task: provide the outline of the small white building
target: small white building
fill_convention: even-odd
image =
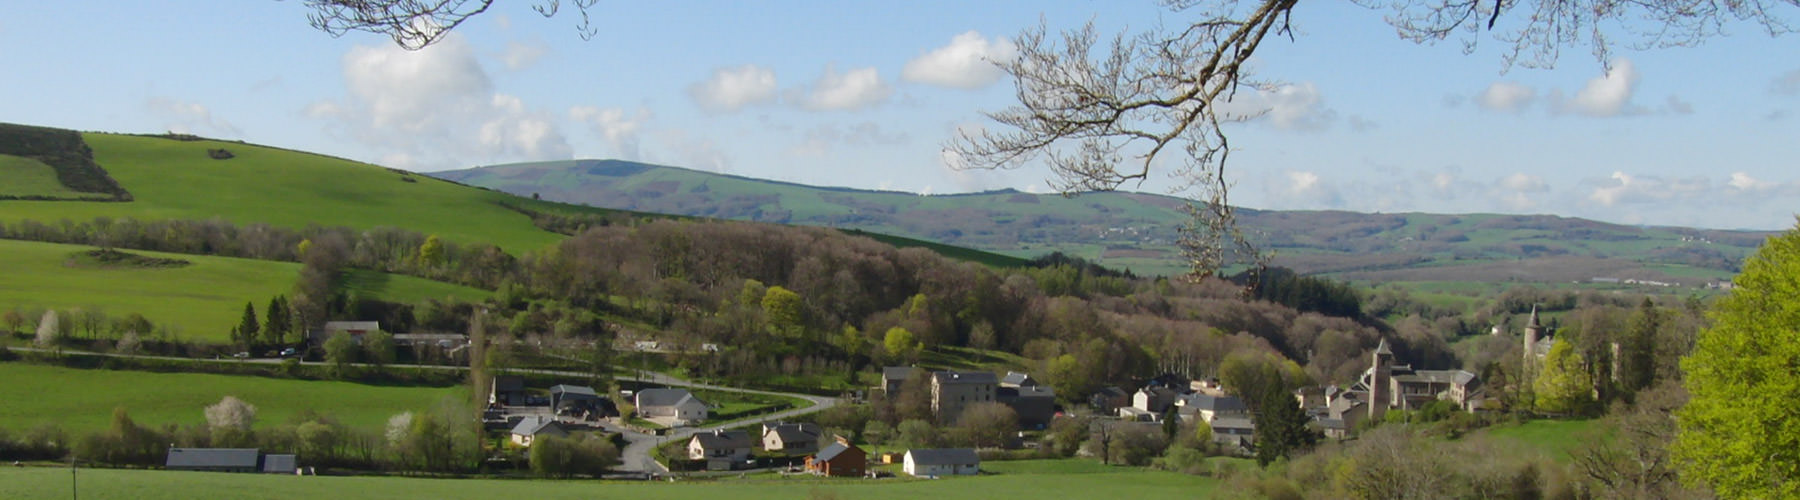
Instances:
[[[903,471],[910,475],[921,477],[932,477],[956,475],[974,475],[980,472],[980,459],[973,448],[948,448],[946,449],[918,449],[908,450],[903,459]]]

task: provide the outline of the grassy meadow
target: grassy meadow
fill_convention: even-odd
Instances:
[[[1572,458],[1571,453],[1584,443],[1584,435],[1594,428],[1595,420],[1557,420],[1539,419],[1516,425],[1504,425],[1487,428],[1484,432],[1490,437],[1502,441],[1511,441],[1527,447],[1543,451],[1555,460],[1566,461]]]
[[[0,220],[34,219],[51,223],[63,219],[82,221],[101,216],[146,219],[210,219],[218,216],[238,224],[262,223],[297,228],[313,224],[346,226],[363,229],[384,226],[405,228],[463,243],[493,243],[513,253],[541,248],[560,240],[560,236],[534,227],[527,216],[498,205],[503,199],[533,206],[530,200],[337,158],[238,143],[213,141],[182,141],[153,137],[90,133],[83,137],[94,153],[95,161],[136,198],[130,203],[47,201],[0,201]],[[207,149],[227,148],[235,157],[224,161],[208,158]]]
[[[0,154],[0,197],[30,196],[60,198],[78,198],[83,197],[106,198],[103,194],[83,193],[71,190],[61,184],[53,167],[31,158]]]
[[[1031,461],[1000,464],[996,474],[935,480],[902,479],[784,478],[765,474],[736,479],[660,482],[565,480],[422,479],[418,478],[297,476],[128,470],[85,469],[78,472],[79,494],[88,499],[142,499],[235,498],[290,499],[333,498],[339,500],[406,498],[467,499],[520,498],[545,499],[631,499],[638,500],[722,498],[737,500],[828,498],[855,500],[977,499],[981,500],[1067,498],[1209,498],[1218,486],[1215,480],[1166,472],[1109,467],[1081,460],[1035,463]],[[71,482],[67,468],[0,468],[0,498],[60,498],[68,495]]]
[[[0,427],[16,433],[46,422],[59,425],[75,436],[109,427],[113,408],[124,407],[136,422],[148,425],[205,423],[203,407],[216,403],[226,395],[235,396],[256,406],[259,426],[283,422],[306,409],[330,415],[352,427],[379,428],[390,416],[404,411],[429,409],[445,397],[460,393],[461,388],[404,387],[376,386],[334,381],[310,381],[227,375],[79,369],[0,361],[0,398]],[[21,498],[0,491],[0,498]]]
[[[70,256],[94,247],[0,239],[0,308],[41,309],[96,308],[118,318],[137,311],[157,325],[171,325],[180,339],[228,341],[230,329],[240,320],[245,301],[254,303],[260,315],[272,296],[291,293],[299,272],[298,263],[137,251],[128,252],[143,256],[185,260],[191,264],[178,267],[105,267],[86,265]],[[487,291],[407,276],[360,271],[350,274],[345,285],[352,291],[404,302],[452,296],[473,300],[487,296]]]

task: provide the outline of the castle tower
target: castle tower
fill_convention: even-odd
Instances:
[[[1524,329],[1523,342],[1523,350],[1522,354],[1525,367],[1530,367],[1535,357],[1536,351],[1536,347],[1542,336],[1543,331],[1536,305],[1534,304],[1527,324]]]
[[[1380,342],[1378,346],[1372,355],[1372,362],[1369,393],[1369,417],[1374,418],[1380,418],[1390,406],[1392,398],[1391,391],[1391,368],[1393,364],[1393,354],[1384,337]]]

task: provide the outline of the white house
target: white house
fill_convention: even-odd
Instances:
[[[641,390],[636,393],[634,402],[638,415],[642,418],[673,427],[693,424],[707,419],[709,415],[708,405],[684,389],[658,388]]]

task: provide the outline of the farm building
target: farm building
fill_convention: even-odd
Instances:
[[[169,470],[222,472],[257,472],[261,470],[261,457],[258,449],[226,448],[170,448],[165,463],[165,468]]]
[[[974,475],[980,472],[980,460],[973,448],[948,448],[946,449],[917,449],[909,450],[904,457],[903,471],[910,475],[924,477],[933,477],[951,475]]]

